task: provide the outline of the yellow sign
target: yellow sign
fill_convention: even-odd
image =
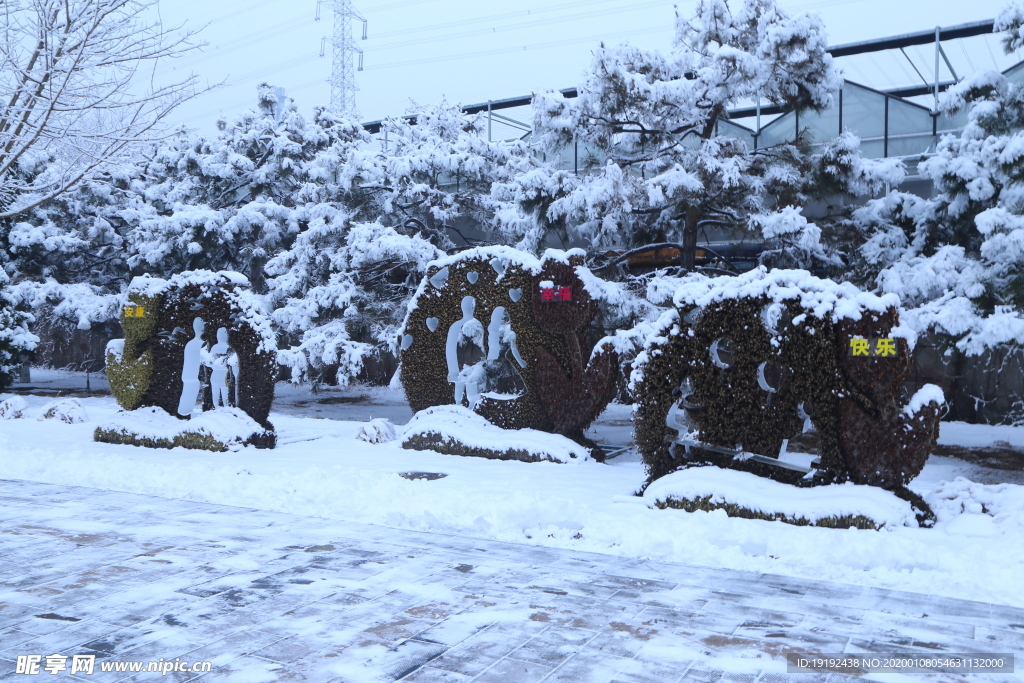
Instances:
[[[144,317],[145,313],[145,308],[142,306],[126,306],[124,309],[124,317]]]
[[[849,341],[849,345],[848,352],[850,356],[881,357],[897,357],[897,348],[895,338],[876,338],[852,337]]]

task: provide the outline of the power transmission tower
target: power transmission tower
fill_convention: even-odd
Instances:
[[[331,85],[331,112],[340,116],[358,117],[358,112],[355,102],[355,93],[358,89],[355,80],[355,70],[363,71],[363,52],[353,41],[352,20],[362,21],[362,40],[367,39],[367,21],[353,9],[351,0],[331,0],[334,17],[332,48],[332,72],[329,81]],[[354,68],[354,54],[358,54],[358,69]]]

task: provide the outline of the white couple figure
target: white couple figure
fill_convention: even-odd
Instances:
[[[178,414],[182,416],[190,416],[196,404],[201,387],[200,369],[203,364],[204,347],[202,336],[206,325],[202,318],[198,317],[193,320],[194,337],[185,345],[181,378],[183,387],[178,406]],[[238,359],[227,343],[227,328],[217,328],[217,343],[210,350],[211,359],[208,364],[211,369],[211,388],[214,405],[230,406],[230,395],[227,383],[227,373],[229,365],[233,370],[237,386],[238,366]]]
[[[481,323],[475,318],[476,300],[471,296],[465,296],[461,303],[463,317],[449,328],[446,343],[446,360],[448,372],[447,379],[454,384],[454,400],[457,405],[461,405],[465,395],[471,409],[475,407],[482,395],[481,387],[485,385],[487,374],[486,362],[492,362],[499,359],[503,341],[507,344],[513,356],[521,367],[527,366],[517,347],[515,334],[507,321],[507,310],[501,306],[495,307],[492,311],[490,322],[485,333]],[[460,368],[458,358],[458,346],[462,338],[467,338],[481,350],[485,360]]]

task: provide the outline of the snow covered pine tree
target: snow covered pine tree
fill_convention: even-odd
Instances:
[[[522,248],[533,248],[549,235],[585,240],[599,247],[633,247],[668,242],[681,247],[683,268],[693,270],[695,246],[701,231],[718,230],[721,234],[752,233],[779,244],[786,265],[807,266],[816,261],[830,261],[819,244],[820,229],[801,215],[801,209],[814,195],[875,190],[880,170],[890,180],[902,179],[898,161],[873,165],[858,158],[856,137],[844,136],[812,155],[805,139],[754,150],[748,131],[728,121],[728,110],[760,100],[799,111],[828,109],[842,81],[828,53],[823,24],[815,15],[788,16],[771,0],[748,0],[735,13],[725,0],[703,0],[692,19],[678,18],[672,51],[667,55],[628,46],[600,47],[575,100],[567,100],[558,92],[535,97],[534,146],[546,153],[579,145],[580,175],[548,165],[495,187],[495,198],[510,207],[498,214],[499,227]]]
[[[1022,196],[1024,169],[1024,88],[994,70],[977,74],[950,88],[940,99],[940,109],[949,115],[966,110],[966,124],[959,136],[947,135],[940,140],[935,155],[919,163],[919,174],[934,181],[935,195],[927,199],[896,190],[854,212],[853,223],[860,240],[856,275],[858,284],[877,287],[879,293],[898,293],[905,309],[901,320],[922,334],[931,331],[965,355],[978,355],[1001,344],[1019,348],[1024,337],[1024,222]],[[1014,3],[996,19],[995,29],[1005,31],[1004,44],[1008,52],[1024,47],[1024,8]]]
[[[6,289],[9,282],[8,276],[0,268],[0,389],[4,389],[12,383],[16,372],[22,364],[22,354],[35,348],[39,338],[29,332],[28,325],[32,317],[15,309],[13,298]]]
[[[429,262],[453,248],[460,232],[465,242],[485,241],[496,206],[489,193],[493,182],[507,182],[517,170],[534,164],[525,146],[519,142],[487,141],[483,116],[462,114],[459,108],[442,104],[416,113],[416,122],[389,119],[382,126],[388,142],[384,155],[371,148],[362,128],[320,153],[311,164],[310,182],[298,193],[302,206],[301,231],[292,245],[266,264],[275,323],[285,334],[292,347],[278,354],[282,364],[291,368],[293,381],[332,375],[343,384],[358,375],[369,358],[391,352],[408,303]]]

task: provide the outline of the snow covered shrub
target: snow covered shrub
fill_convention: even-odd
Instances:
[[[357,433],[355,438],[373,444],[387,443],[396,439],[397,435],[395,427],[389,420],[382,418],[375,418],[362,425]]]
[[[274,443],[275,436],[272,430],[265,429],[239,408],[221,407],[203,413],[188,421],[179,420],[155,405],[132,411],[125,411],[98,426],[94,433],[94,441],[150,448],[183,448],[221,452],[240,449],[245,444]]]
[[[482,247],[432,262],[410,306],[401,334],[401,381],[414,412],[433,406],[468,403],[469,407],[503,429],[529,428],[558,433],[592,446],[582,434],[613,397],[617,356],[612,345],[602,340],[591,354],[586,339],[602,291],[583,262],[584,252],[548,250],[541,259],[507,247]]]
[[[709,493],[700,497],[688,498],[669,496],[654,505],[659,509],[680,509],[687,512],[724,510],[729,517],[748,519],[759,519],[769,521],[778,521],[798,526],[814,526],[838,529],[856,528],[878,530],[882,525],[863,515],[849,515],[826,517],[810,520],[804,517],[796,517],[778,512],[766,512],[749,508],[739,504],[716,500],[720,497]]]
[[[74,399],[63,399],[56,401],[50,402],[43,407],[39,420],[56,419],[68,424],[74,424],[83,423],[88,421],[88,416],[84,408],[78,400]]]
[[[273,426],[268,419],[273,394],[276,371],[276,339],[260,301],[247,289],[248,281],[238,273],[226,272],[195,271],[182,273],[168,280],[146,277],[135,278],[130,286],[121,316],[126,339],[113,341],[108,347],[107,358],[111,390],[123,409],[131,411],[141,407],[155,406],[172,416],[189,416],[200,391],[200,370],[207,381],[202,393],[204,410],[210,411],[218,406],[236,407],[260,426],[248,442],[258,446],[272,448],[275,442]],[[192,367],[195,377],[186,379],[186,367]]]
[[[900,491],[921,470],[937,436],[939,412],[944,397],[938,387],[927,385],[908,401],[900,397],[900,385],[910,370],[913,334],[898,325],[898,299],[893,294],[881,297],[797,271],[759,269],[735,278],[692,276],[674,295],[676,309],[663,315],[634,367],[632,380],[638,403],[634,421],[637,441],[652,480],[681,467],[709,464],[744,470],[792,484],[813,485],[850,481]],[[814,426],[821,437],[819,458],[810,474],[749,459],[744,453],[777,458],[785,442]],[[677,402],[684,407],[687,426],[669,427],[670,413]],[[685,445],[671,445],[664,439],[678,430]]]
[[[935,488],[928,497],[936,513],[939,522],[953,522],[964,515],[971,516],[985,515],[990,517],[993,525],[1024,526],[1024,516],[1020,515],[1024,507],[1024,486],[1012,484],[982,484],[971,481],[963,477],[957,477],[952,481],[945,481]]]
[[[0,403],[0,420],[20,419],[25,417],[25,412],[28,408],[27,402],[21,396],[13,396]]]
[[[919,525],[912,504],[893,493],[874,487],[835,484],[810,488],[794,488],[782,483],[767,481],[750,473],[713,467],[684,469],[661,478],[646,488],[643,497],[649,507],[661,509],[672,508],[689,512],[723,510],[731,517],[777,521],[795,525],[843,529],[849,528],[874,529]]]
[[[332,368],[337,381],[343,385],[359,374],[366,359],[391,345],[407,303],[428,262],[444,254],[427,239],[375,223],[353,223],[347,214],[339,212],[312,223],[296,240],[292,249],[277,256],[267,266],[273,276],[270,297],[277,305],[271,317],[292,345],[279,353],[279,362],[290,369],[293,383],[313,379]]]
[[[432,407],[417,413],[402,432],[403,448],[414,450],[430,450],[446,454],[528,462],[540,462],[577,463],[590,461],[588,449],[565,437],[531,429],[510,430],[499,428],[464,406],[446,405]]]
[[[98,442],[121,445],[128,445],[146,448],[162,448],[169,449],[179,447],[195,450],[206,450],[216,452],[223,452],[229,450],[228,445],[208,434],[193,430],[183,429],[171,438],[153,437],[138,433],[138,426],[134,424],[130,427],[114,428],[96,427],[93,439]]]

